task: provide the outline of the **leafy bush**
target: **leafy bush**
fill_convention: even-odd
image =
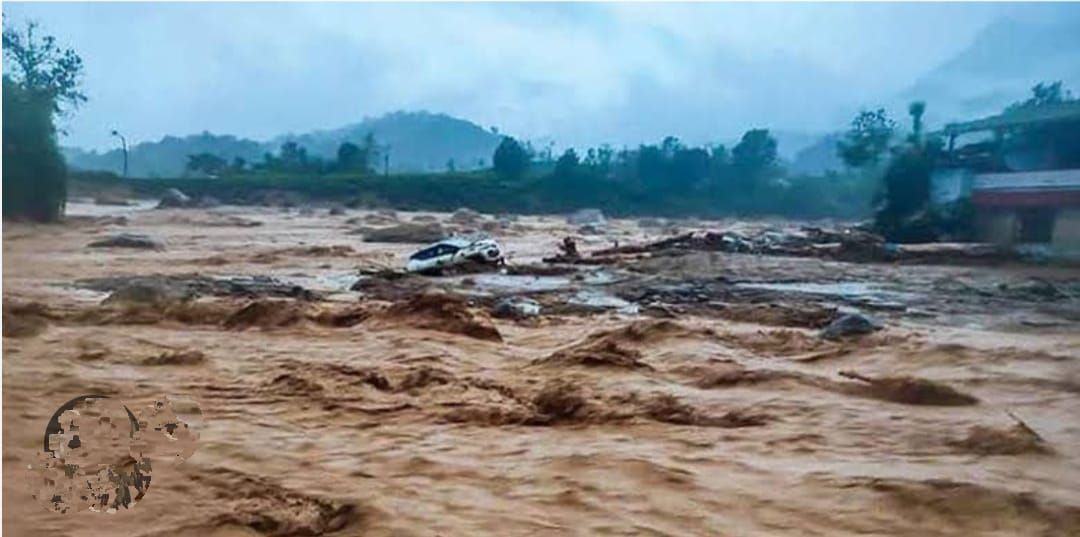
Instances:
[[[26,219],[45,222],[58,220],[62,216],[66,197],[66,168],[56,142],[56,134],[52,118],[54,107],[53,100],[46,94],[29,91],[5,76],[3,80],[2,96],[4,105],[3,122],[3,218],[8,219]]]

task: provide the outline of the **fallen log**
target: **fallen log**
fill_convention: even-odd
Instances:
[[[590,254],[594,257],[601,256],[646,253],[676,247],[692,247],[694,241],[693,232],[661,240],[643,244],[619,246],[595,251]]]

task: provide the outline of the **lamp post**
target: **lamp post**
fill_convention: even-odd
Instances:
[[[116,129],[111,131],[111,135],[115,136],[120,138],[122,144],[123,158],[123,177],[127,178],[128,172],[128,151],[125,137],[118,132]]]

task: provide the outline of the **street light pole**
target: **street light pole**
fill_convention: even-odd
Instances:
[[[386,144],[384,155],[384,176],[389,176],[389,166],[390,152],[391,146]]]
[[[128,150],[125,137],[118,132],[118,131],[114,129],[111,132],[112,135],[117,137],[121,139],[122,144],[123,158],[123,177],[127,178],[128,172]]]

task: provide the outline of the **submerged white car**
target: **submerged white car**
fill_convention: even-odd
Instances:
[[[418,251],[411,255],[406,265],[406,271],[418,273],[437,272],[442,269],[471,262],[475,262],[487,264],[501,264],[504,259],[503,250],[497,242],[489,238],[480,238],[474,239],[459,237],[455,237],[442,240]]]

